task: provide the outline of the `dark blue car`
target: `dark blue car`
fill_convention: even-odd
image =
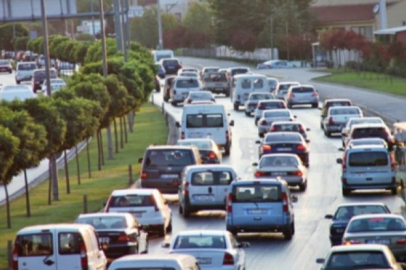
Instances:
[[[352,217],[359,215],[366,214],[372,214],[391,213],[388,207],[383,203],[352,203],[350,204],[345,204],[339,205],[334,215],[329,214],[324,217],[327,219],[331,219],[332,221],[330,228],[330,241],[332,246],[338,245],[342,245],[342,238],[348,224]]]
[[[295,132],[278,132],[274,133],[267,133],[262,141],[258,141],[255,143],[260,144],[258,153],[260,159],[264,154],[281,153],[287,153],[296,154],[302,160],[303,164],[307,167],[309,166],[309,149],[307,143],[310,141],[303,138],[302,134]]]
[[[155,64],[157,71],[157,73],[158,77],[162,79],[165,78],[166,73],[164,67],[163,68],[162,64],[158,63]]]

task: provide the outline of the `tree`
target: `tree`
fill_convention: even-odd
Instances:
[[[204,2],[200,3],[201,2],[192,2],[189,7],[187,12],[184,17],[183,24],[187,29],[197,32],[209,33],[212,29],[212,20],[213,16],[212,12],[208,3]]]
[[[102,41],[98,40],[88,47],[84,63],[89,63],[98,62],[102,60],[102,49],[101,42]],[[106,43],[106,53],[109,58],[110,58],[117,55],[117,56],[121,56],[122,54],[123,53],[117,51],[117,44],[115,39],[111,38],[107,38]]]
[[[29,38],[27,37],[17,37],[13,39],[13,45],[15,50],[22,51],[26,51],[27,49],[27,44],[29,40]]]
[[[84,64],[84,62],[88,49],[90,46],[91,45],[87,42],[79,42],[79,44],[75,47],[74,52],[74,59],[75,63],[78,63],[82,65]]]
[[[18,37],[24,37],[28,36],[29,32],[28,28],[23,24],[19,23],[8,23],[1,26],[0,27],[0,49],[2,49],[8,51],[13,51],[14,49],[13,42],[13,38]]]
[[[78,41],[95,41],[95,37],[92,35],[85,33],[81,33],[77,35],[76,35],[75,39]]]
[[[63,53],[62,47],[58,47],[61,45],[65,42],[69,40],[69,38],[64,36],[58,35],[51,35],[49,38],[49,51],[52,58],[59,59],[60,57]]]

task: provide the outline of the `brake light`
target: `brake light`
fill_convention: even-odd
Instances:
[[[299,125],[299,128],[300,132],[305,132],[305,131],[302,125]]]
[[[272,149],[272,147],[268,145],[263,145],[265,146],[262,146],[263,151],[271,151]]]
[[[276,126],[272,126],[270,129],[270,131],[276,131]]]
[[[261,125],[267,125],[267,124],[266,120],[262,120],[264,121],[261,121]]]
[[[255,172],[254,176],[257,177],[265,176],[268,174],[264,172],[257,172],[259,171]]]
[[[130,240],[129,236],[127,234],[123,233],[121,233],[118,238],[117,241],[120,242],[129,242]]]
[[[294,171],[296,172],[292,172],[291,175],[297,176],[301,176],[304,174],[300,171]]]
[[[295,96],[292,92],[289,97],[291,98],[295,97]]]
[[[181,139],[185,139],[185,134],[182,130],[181,135]]]
[[[262,104],[258,104],[258,109],[262,109],[263,107],[263,105]]]
[[[12,256],[12,269],[14,270],[18,270],[18,247],[16,243],[15,242]]]
[[[312,96],[315,97],[319,96],[318,95],[315,91]]]
[[[334,122],[332,117],[330,117],[329,120],[329,125],[334,125]]]
[[[217,157],[215,153],[213,152],[212,152],[207,156],[211,159],[216,159]]]
[[[145,171],[141,171],[141,180],[143,180],[147,179],[147,172]]]
[[[80,244],[80,251],[81,261],[81,265],[82,269],[88,269],[88,259],[86,246],[83,240],[82,240]]]
[[[234,265],[234,259],[232,255],[226,252],[224,255],[223,261],[223,265]]]
[[[298,145],[297,148],[297,150],[301,150],[302,151],[306,150],[306,146],[302,145]]]
[[[361,244],[361,242],[357,240],[347,240],[349,241],[345,241],[344,240],[343,245],[348,245]]]
[[[227,213],[232,213],[232,204],[233,200],[232,193],[229,193],[227,199]]]
[[[401,240],[396,241],[396,244],[401,245],[406,245],[406,240],[404,237],[403,239],[399,239]]]
[[[288,201],[287,193],[283,193],[282,195],[283,203],[283,212],[287,213],[289,212],[289,208]]]
[[[189,196],[189,182],[185,182],[184,185],[183,194],[187,196],[188,194]]]

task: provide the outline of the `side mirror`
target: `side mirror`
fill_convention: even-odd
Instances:
[[[256,162],[252,163],[252,166],[258,166],[258,164],[259,163]]]
[[[234,120],[231,120],[229,124],[230,126],[234,126]]]
[[[179,122],[176,122],[175,125],[178,129],[179,128],[181,127]]]
[[[343,162],[344,161],[340,158],[339,158],[335,161],[339,164],[342,164]]]
[[[308,139],[304,140],[307,142],[305,143],[310,143],[310,140]]]
[[[333,219],[333,215],[329,214],[327,214],[326,216],[325,214],[325,219]]]
[[[250,243],[246,242],[239,242],[237,245],[238,248],[246,248],[250,247]]]
[[[139,162],[140,164],[143,162],[143,158],[139,158],[138,160],[138,164]]]
[[[310,128],[306,128],[306,131],[311,131],[311,129]]]
[[[298,198],[294,195],[291,195],[291,201],[294,203],[298,202]]]
[[[162,244],[161,247],[164,248],[169,248],[170,247],[170,243],[166,242]]]
[[[321,258],[317,258],[319,259],[316,259],[316,263],[319,264],[324,264],[325,260],[326,259]]]
[[[344,152],[345,151],[344,148],[342,148],[342,147],[338,149],[339,151]]]
[[[261,142],[262,141],[258,140],[254,142],[257,144],[261,144]]]
[[[294,114],[294,118],[297,118],[296,114],[295,116]]]

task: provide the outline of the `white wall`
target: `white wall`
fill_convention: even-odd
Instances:
[[[274,48],[273,51],[273,59],[272,56],[272,49],[268,48],[265,48],[257,49],[253,52],[244,52],[236,51],[228,47],[224,46],[220,46],[216,48],[216,56],[219,57],[223,57],[239,59],[258,60],[264,61],[276,59],[279,59],[278,49]]]

